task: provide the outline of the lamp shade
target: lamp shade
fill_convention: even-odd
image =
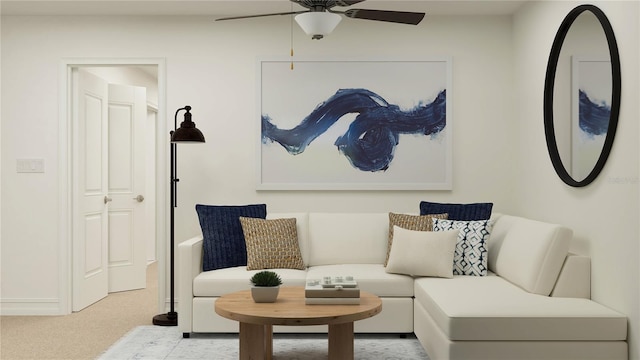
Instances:
[[[306,12],[295,16],[295,20],[307,35],[312,35],[312,39],[321,39],[323,36],[331,33],[342,19],[339,14],[327,12]]]
[[[200,130],[196,128],[195,123],[191,119],[192,115],[190,112],[190,107],[186,107],[186,112],[184,115],[184,120],[176,130],[172,132],[171,137],[171,142],[195,142],[204,143],[205,141],[204,136]]]

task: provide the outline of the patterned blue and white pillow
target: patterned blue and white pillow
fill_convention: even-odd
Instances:
[[[487,276],[488,250],[487,242],[489,239],[493,224],[491,220],[463,221],[438,219],[433,218],[433,231],[459,230],[458,238],[454,254],[453,275],[462,275]]]

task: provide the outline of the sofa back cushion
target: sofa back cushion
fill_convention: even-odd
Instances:
[[[494,216],[495,222],[489,244],[489,270],[532,293],[548,296],[552,291],[568,252],[573,231],[563,226],[507,215]]]
[[[309,265],[362,264],[383,264],[386,258],[389,226],[388,213],[309,213]]]
[[[302,258],[304,264],[308,266],[309,262],[309,251],[308,236],[309,230],[308,213],[274,213],[268,212],[266,218],[267,219],[282,219],[295,218],[296,222],[298,241]]]

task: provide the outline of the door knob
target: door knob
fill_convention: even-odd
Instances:
[[[144,201],[144,197],[143,195],[139,195],[134,198],[132,198],[138,202],[142,202]]]
[[[105,196],[104,199],[104,203],[107,204],[107,203],[112,201],[112,198],[108,197],[110,196]]]

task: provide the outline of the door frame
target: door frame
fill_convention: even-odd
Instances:
[[[157,208],[156,217],[156,247],[158,267],[158,311],[164,311],[166,304],[166,272],[167,236],[169,231],[168,216],[168,187],[165,180],[169,178],[167,162],[169,148],[167,140],[166,107],[166,58],[69,58],[61,60],[59,67],[59,88],[58,147],[59,193],[58,229],[59,249],[59,314],[64,315],[72,313],[72,298],[73,284],[72,280],[73,250],[73,207],[72,196],[73,192],[72,159],[74,149],[72,147],[72,79],[71,74],[73,68],[97,66],[133,66],[150,65],[158,67],[158,121],[156,129],[156,204]]]

